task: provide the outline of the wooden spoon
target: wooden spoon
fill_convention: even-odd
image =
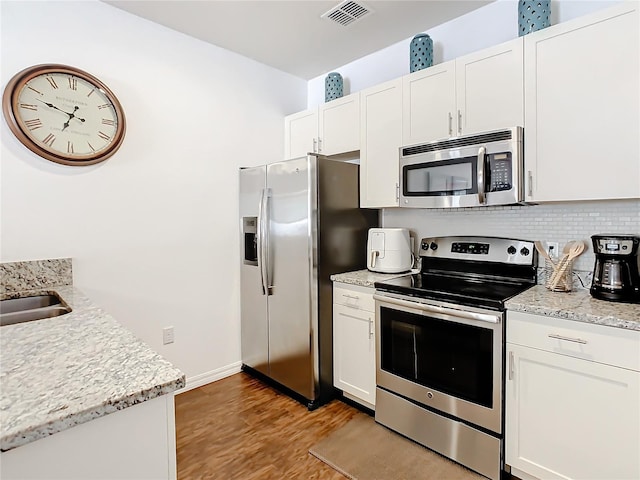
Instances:
[[[551,290],[555,289],[562,278],[564,277],[565,273],[569,266],[576,257],[583,253],[585,246],[582,241],[573,242],[573,243],[565,260],[563,264],[558,268],[557,273],[554,274],[554,278],[551,283]],[[568,290],[569,285],[564,284]]]

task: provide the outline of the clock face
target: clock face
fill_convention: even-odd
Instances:
[[[105,160],[117,150],[124,137],[125,121],[121,106],[110,90],[95,77],[78,69],[61,65],[39,65],[25,70],[16,75],[6,87],[3,100],[3,109],[8,123],[12,131],[27,148],[49,160],[68,165],[89,165]]]

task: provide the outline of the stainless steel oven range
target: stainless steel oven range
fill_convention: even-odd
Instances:
[[[495,237],[441,237],[423,239],[420,246],[421,273],[375,283],[376,291],[376,421],[446,456],[491,479],[499,479],[504,466],[503,452],[504,424],[504,346],[505,324],[504,301],[536,284],[536,254],[533,242]]]

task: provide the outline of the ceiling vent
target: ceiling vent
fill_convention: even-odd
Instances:
[[[350,0],[346,0],[336,6],[322,15],[321,18],[325,18],[343,26],[349,25],[374,12],[373,10],[360,3]]]

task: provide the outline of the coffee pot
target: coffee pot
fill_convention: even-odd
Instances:
[[[603,300],[621,302],[640,303],[640,259],[638,252],[640,241],[640,236],[616,234],[599,234],[591,236],[595,255],[595,264],[590,292],[593,297]]]

